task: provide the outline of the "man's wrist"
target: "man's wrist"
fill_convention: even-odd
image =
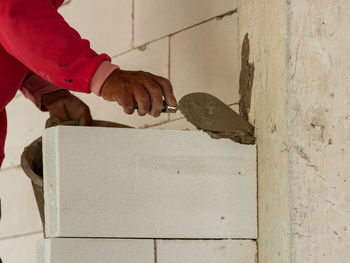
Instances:
[[[115,65],[110,62],[106,60],[100,66],[95,73],[91,81],[90,86],[90,91],[97,95],[97,96],[101,96],[101,90],[103,86],[103,85],[112,72],[120,68],[118,67],[120,66]]]

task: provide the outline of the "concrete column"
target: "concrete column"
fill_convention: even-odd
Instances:
[[[295,0],[241,1],[239,3],[239,27],[241,43],[248,32],[250,46],[250,62],[254,63],[255,69],[250,119],[256,124],[258,141],[259,229],[259,259],[261,263],[315,262],[319,263],[340,262],[348,262],[350,255],[350,173],[350,94],[348,81],[350,74],[350,35],[348,31],[350,24],[349,14],[350,2],[345,0],[329,1]],[[249,53],[246,45],[243,58]]]

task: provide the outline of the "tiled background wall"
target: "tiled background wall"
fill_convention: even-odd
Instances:
[[[119,66],[123,69],[148,71],[168,78],[172,81],[177,99],[188,93],[201,91],[211,93],[236,109],[239,100],[238,87],[239,68],[237,0],[131,0],[71,0],[59,10],[73,27],[77,29],[83,37],[89,39],[95,51],[108,53]],[[7,156],[4,162],[0,177],[1,218],[0,225],[0,256],[4,263],[35,263],[35,241],[42,237],[42,228],[30,182],[19,169],[20,157],[23,147],[41,135],[48,115],[38,110],[19,93],[7,108],[9,123],[6,151]],[[94,118],[118,122],[141,128],[164,129],[193,129],[192,125],[186,121],[181,114],[164,114],[158,118],[125,115],[118,104],[106,102],[92,94],[76,94],[89,105]]]

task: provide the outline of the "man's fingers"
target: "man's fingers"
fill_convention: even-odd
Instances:
[[[65,122],[71,120],[70,116],[67,115],[67,113],[59,111],[51,111],[50,113],[50,117],[53,117],[59,119],[60,122]]]
[[[155,117],[157,117],[161,114],[163,103],[162,95],[162,91],[159,85],[146,75],[143,80],[143,82],[144,86],[148,93],[150,97],[151,103],[150,114]]]
[[[124,110],[127,114],[132,114],[137,103],[139,115],[143,116],[149,112],[153,116],[158,117],[162,111],[163,103],[163,96],[168,106],[176,106],[177,104],[170,81],[164,78],[145,72],[137,71],[114,70],[104,83],[101,89],[101,94],[104,99],[111,101],[118,101],[123,106]]]
[[[165,99],[166,103],[170,106],[176,106],[177,104],[171,83],[168,79],[158,76],[148,73],[151,78],[158,84],[161,89]]]
[[[92,126],[93,122],[92,117],[90,111],[88,107],[86,107],[83,111],[81,115],[79,120],[80,124],[78,125],[83,126]]]
[[[60,120],[60,122],[65,122],[71,120],[70,116],[69,116],[67,111],[65,109],[65,104],[64,99],[51,104],[49,107],[49,109],[50,117],[54,117]]]
[[[64,107],[62,107],[61,111],[68,115],[69,120],[78,120],[80,126],[91,126],[92,124],[92,118],[90,110],[88,106],[82,101],[78,98],[72,95],[68,96],[63,99],[64,103]]]
[[[149,95],[145,88],[142,86],[138,86],[134,88],[134,93],[133,91],[134,97],[134,98],[137,104],[138,110],[137,110],[139,115],[142,116],[146,115],[149,112],[151,104]]]
[[[124,112],[127,114],[132,114],[134,112],[135,108],[135,104],[133,96],[130,94],[125,94],[119,99],[119,103],[123,108]]]

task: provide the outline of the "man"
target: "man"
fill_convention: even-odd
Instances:
[[[67,24],[57,10],[64,0],[0,0],[0,7],[0,160],[0,167],[4,157],[4,148],[7,121],[5,108],[19,89],[42,110],[48,110],[51,115],[63,121],[77,118],[82,126],[91,124],[91,117],[88,107],[76,97],[70,94],[68,90],[88,93],[92,92],[108,101],[117,101],[123,108],[125,113],[132,114],[137,104],[138,114],[142,116],[148,113],[156,118],[161,114],[163,95],[168,105],[176,107],[176,102],[170,82],[166,79],[146,72],[136,71],[124,71],[111,63],[109,55],[103,54],[99,55],[91,49],[88,41],[81,39],[78,33]]]

